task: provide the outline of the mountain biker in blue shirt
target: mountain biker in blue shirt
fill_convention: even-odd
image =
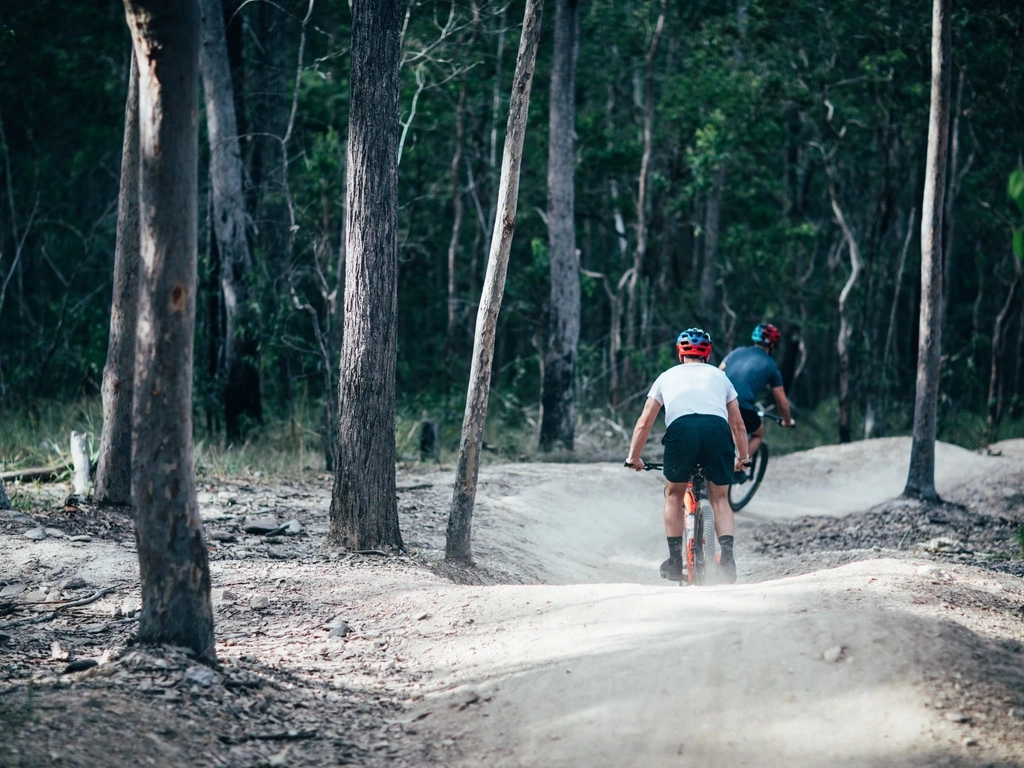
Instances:
[[[755,345],[735,349],[726,356],[719,368],[724,371],[737,391],[739,410],[749,436],[749,456],[755,456],[764,436],[764,424],[758,413],[756,402],[763,393],[766,387],[770,388],[784,427],[794,427],[795,423],[792,417],[780,370],[771,355],[782,336],[778,328],[772,324],[762,323],[756,326],[751,337]]]
[[[712,350],[711,337],[701,329],[691,328],[678,335],[676,349],[680,364],[661,374],[651,388],[642,413],[635,426],[626,465],[638,471],[643,469],[644,463],[640,455],[660,410],[665,407],[666,433],[662,441],[664,445],[664,474],[667,481],[664,508],[664,521],[670,558],[661,565],[661,578],[682,580],[682,548],[685,520],[683,501],[689,479],[698,464],[704,469],[708,498],[714,511],[715,527],[721,549],[720,565],[726,582],[735,583],[736,569],[733,549],[734,517],[726,495],[734,474],[749,463],[746,433],[738,408],[736,391],[724,373],[707,363]]]

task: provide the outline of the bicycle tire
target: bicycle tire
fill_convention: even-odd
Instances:
[[[696,582],[698,586],[709,586],[716,583],[716,540],[713,509],[708,499],[702,499],[696,512],[698,516],[697,522],[697,544],[700,548],[701,557],[697,572],[698,578]]]
[[[742,484],[730,484],[728,492],[728,498],[731,509],[735,512],[740,511],[750,502],[760,485],[766,472],[769,456],[769,450],[767,444],[762,442],[753,458],[753,480]]]

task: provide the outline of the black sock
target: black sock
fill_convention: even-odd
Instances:
[[[682,536],[674,537],[669,536],[667,540],[670,558],[672,560],[681,562],[682,558]]]
[[[719,537],[719,541],[723,557],[727,552],[730,557],[733,553],[734,537],[731,535],[724,535]]]

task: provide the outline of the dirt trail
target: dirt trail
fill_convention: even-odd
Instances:
[[[135,557],[124,525],[87,543],[23,538],[27,518],[0,519],[0,584],[44,591],[75,573],[119,590],[90,607],[92,619],[66,613],[50,622],[9,629],[8,657],[0,646],[0,727],[15,721],[16,765],[122,765],[138,759],[140,744],[157,743],[157,765],[320,765],[337,760],[371,766],[822,766],[1024,766],[1024,742],[1019,735],[1024,705],[1024,580],[919,550],[842,552],[846,565],[768,581],[782,566],[799,573],[802,560],[786,554],[757,555],[752,533],[794,513],[775,505],[783,488],[813,514],[851,514],[865,509],[897,482],[904,440],[880,440],[783,457],[769,467],[762,504],[738,518],[739,585],[694,589],[668,585],[656,576],[666,546],[660,528],[661,482],[654,473],[634,474],[612,464],[522,464],[483,467],[474,534],[479,569],[460,575],[483,583],[461,586],[423,568],[425,562],[439,571],[451,472],[404,470],[399,480],[403,533],[416,558],[385,559],[320,552],[331,486],[327,478],[206,482],[200,501],[207,527],[236,537],[212,546],[212,566],[221,674],[205,689],[190,682],[187,660],[114,662],[79,675],[59,675],[64,662],[50,658],[55,639],[76,659],[118,649],[131,631],[125,620],[107,621],[137,591]],[[998,459],[940,447],[940,487],[975,487],[1012,501],[1024,492],[1024,441],[1013,441]],[[241,532],[244,521],[269,514],[301,520],[302,535],[270,541]],[[5,704],[23,695],[27,679],[35,686],[38,712],[13,719]],[[67,518],[68,533],[87,525],[86,519]]]

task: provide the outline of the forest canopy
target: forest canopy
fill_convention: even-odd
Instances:
[[[906,0],[681,2],[588,0],[580,4],[575,105],[575,234],[582,301],[574,389],[579,422],[631,423],[653,377],[674,362],[674,338],[683,327],[702,325],[714,338],[716,363],[760,322],[776,323],[784,334],[776,356],[792,401],[822,426],[815,440],[837,440],[839,295],[849,285],[852,437],[907,433],[912,420],[918,339],[921,204],[928,130],[930,7]],[[246,233],[252,256],[241,333],[250,341],[259,397],[235,409],[245,417],[237,428],[225,424],[227,385],[223,267],[214,232],[206,115],[200,110],[199,268],[194,403],[197,437],[243,439],[257,423],[301,424],[310,436],[329,431],[323,405],[336,399],[344,271],[345,159],[348,126],[350,13],[347,1],[224,2],[223,7],[243,169]],[[107,348],[125,101],[132,49],[120,2],[0,3],[0,413],[19,414],[51,401],[97,403]],[[439,423],[446,448],[457,445],[476,314],[493,225],[504,128],[523,2],[410,0],[402,33],[399,164],[398,391],[401,440],[423,416]],[[1019,428],[1024,399],[1024,302],[1020,262],[1024,227],[1021,168],[1024,7],[1015,0],[989,0],[954,6],[950,140],[943,247],[945,286],[938,437],[972,445]],[[547,214],[549,110],[555,13],[544,18],[523,158],[516,226],[494,360],[492,414],[507,428],[491,442],[514,453],[535,440],[550,308]],[[863,262],[853,282],[849,240],[836,218],[840,210]]]

